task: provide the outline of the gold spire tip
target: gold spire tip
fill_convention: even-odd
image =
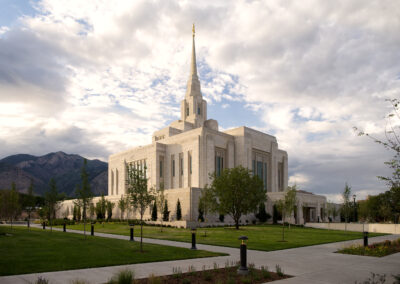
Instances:
[[[192,31],[193,33],[193,38],[195,35],[195,24],[193,23]]]

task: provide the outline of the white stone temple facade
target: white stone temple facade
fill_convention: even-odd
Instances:
[[[127,195],[126,181],[127,177],[127,169],[128,165],[146,167],[146,174],[149,188],[158,189],[163,184],[167,198],[171,221],[175,220],[176,204],[179,197],[182,209],[182,219],[186,222],[195,222],[198,218],[198,202],[201,190],[205,185],[210,183],[210,174],[215,172],[219,174],[224,168],[232,168],[240,165],[250,169],[263,180],[265,192],[268,196],[267,209],[272,216],[272,206],[274,201],[283,197],[283,191],[288,187],[288,156],[286,152],[278,147],[277,139],[273,136],[244,126],[223,131],[219,130],[218,121],[207,118],[207,103],[203,98],[196,65],[195,36],[193,30],[193,36],[190,73],[185,96],[181,103],[181,117],[166,127],[154,133],[151,144],[130,149],[109,156],[108,183],[108,194],[107,199],[116,203],[121,197]],[[294,222],[302,224],[304,220],[311,221],[316,221],[321,214],[321,208],[325,208],[326,198],[322,196],[299,192],[298,198],[301,203],[298,207]],[[243,222],[254,220],[253,216],[243,216]],[[115,205],[115,217],[119,216],[118,207]],[[213,222],[219,219],[215,216],[208,220]],[[150,219],[150,209],[145,218]],[[309,207],[314,209],[306,210],[302,207]],[[226,217],[224,222],[229,222],[230,218]],[[134,213],[130,218],[136,217]]]

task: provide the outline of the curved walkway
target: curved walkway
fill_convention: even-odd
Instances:
[[[394,254],[381,258],[340,254],[334,252],[344,246],[354,243],[362,243],[362,240],[349,241],[274,251],[269,252],[248,250],[248,263],[253,263],[258,267],[262,265],[267,266],[274,272],[276,263],[283,269],[284,273],[295,277],[273,282],[278,284],[289,283],[352,283],[366,281],[372,272],[386,275],[387,284],[393,282],[392,274],[400,274],[400,253]],[[81,279],[94,284],[107,282],[114,274],[123,269],[135,270],[135,278],[144,278],[151,274],[160,275],[167,275],[172,273],[174,267],[180,267],[185,273],[191,265],[201,271],[203,267],[213,268],[215,263],[220,267],[224,267],[226,262],[239,260],[239,249],[234,248],[197,244],[198,249],[227,253],[229,256],[159,262],[113,266],[105,267],[41,273],[7,276],[0,277],[0,283],[34,283],[39,276],[46,278],[53,284],[64,283],[70,283],[74,280]],[[189,243],[143,238],[144,242],[179,247],[191,248]],[[371,238],[369,243],[400,238],[400,235],[389,235]],[[129,240],[128,236],[99,233],[95,233],[96,236]],[[82,231],[66,230],[70,233],[84,234]],[[135,242],[140,240],[135,237]]]

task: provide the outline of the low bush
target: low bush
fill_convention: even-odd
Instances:
[[[337,252],[347,254],[360,255],[380,257],[395,253],[400,252],[400,237],[399,239],[392,241],[387,240],[383,242],[377,243],[372,244],[366,247],[362,245],[354,245],[347,247],[343,248]]]

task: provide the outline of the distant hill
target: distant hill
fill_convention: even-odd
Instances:
[[[19,154],[6,157],[0,161],[0,189],[9,189],[14,181],[19,192],[26,192],[32,179],[34,183],[34,190],[35,194],[43,195],[48,188],[49,180],[53,177],[56,181],[59,192],[63,192],[70,197],[74,196],[76,185],[81,183],[81,169],[83,165],[84,158],[78,155],[61,152],[51,153],[39,157],[26,154]],[[87,167],[92,192],[96,195],[107,194],[108,178],[108,164],[99,160],[88,160]]]

